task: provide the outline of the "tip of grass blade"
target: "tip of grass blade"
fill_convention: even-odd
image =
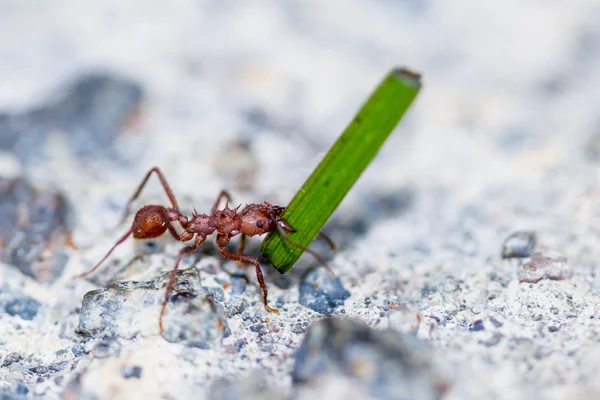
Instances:
[[[289,270],[313,240],[355,182],[375,155],[385,140],[394,129],[413,101],[421,87],[421,75],[406,68],[392,69],[374,91],[363,106],[289,204],[281,218],[286,220],[296,232],[289,232],[287,240],[275,231],[266,236],[261,247],[263,254],[279,272],[284,273]]]
[[[399,67],[393,69],[390,74],[400,80],[401,80],[419,90],[421,86],[421,79],[422,75],[421,74],[404,67]]]

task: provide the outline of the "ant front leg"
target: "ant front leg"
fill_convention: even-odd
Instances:
[[[260,287],[263,293],[263,303],[266,310],[272,313],[279,313],[279,310],[268,305],[268,291],[258,259],[250,256],[228,252],[226,246],[229,241],[229,237],[222,235],[217,235],[217,243],[219,250],[223,257],[238,262],[252,264],[255,266],[257,279]]]
[[[171,202],[174,209],[179,212],[178,204],[174,195],[164,175],[161,170],[157,167],[152,167],[148,172],[134,193],[130,198],[126,204],[120,223],[122,224],[128,216],[130,209],[131,204],[137,199],[145,185],[149,179],[152,173],[156,173],[159,179],[162,186]]]
[[[219,194],[215,202],[214,203],[211,211],[211,215],[214,215],[218,210],[219,206],[223,199],[226,199],[227,202],[231,202],[231,197],[230,193],[226,190],[224,188]]]

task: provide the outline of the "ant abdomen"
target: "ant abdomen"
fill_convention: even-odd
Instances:
[[[141,208],[136,214],[132,226],[132,231],[134,238],[141,239],[155,238],[165,233],[168,228],[168,223],[169,221],[167,209],[165,207],[158,205],[148,205]]]

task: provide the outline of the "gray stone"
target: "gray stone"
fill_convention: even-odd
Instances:
[[[135,112],[143,96],[141,87],[132,81],[106,73],[94,73],[78,77],[72,81],[68,87],[60,90],[47,103],[22,113],[0,113],[0,149],[11,151],[26,165],[30,163],[39,163],[43,158],[43,147],[50,132],[61,132],[66,135],[70,150],[80,156],[89,156],[93,154],[106,154],[117,136]]]
[[[338,307],[344,304],[344,301],[350,296],[350,292],[345,289],[338,277],[332,279],[328,271],[323,268],[318,267],[310,270],[305,273],[302,278],[299,289],[300,294],[299,299],[300,304],[322,314],[329,315]]]
[[[18,316],[24,320],[33,320],[37,314],[38,311],[41,305],[38,301],[30,297],[20,297],[11,300],[6,303],[4,307],[7,313],[12,316]]]
[[[503,244],[501,254],[502,258],[523,258],[530,257],[535,249],[537,238],[536,232],[532,231],[520,231],[513,233],[506,238]]]
[[[377,331],[357,321],[335,318],[327,318],[310,326],[303,342],[295,356],[295,363],[292,373],[293,380],[297,384],[311,383],[324,375],[341,375],[350,378],[372,396],[383,399],[439,399],[449,387],[449,381],[441,366],[437,364],[436,355],[428,344],[417,339],[411,335],[404,335],[391,331]]]
[[[126,339],[131,339],[138,335],[146,336],[159,333],[158,318],[170,272],[165,272],[154,279],[144,282],[122,282],[110,285],[104,289],[94,290],[85,295],[80,315],[79,332],[86,336],[97,338],[117,336]],[[163,320],[164,329],[163,337],[170,342],[181,342],[189,346],[205,348],[220,345],[221,338],[229,332],[226,321],[222,315],[221,307],[215,303],[212,294],[205,294],[206,289],[201,286],[199,272],[194,268],[178,271],[175,282]]]
[[[70,208],[68,203],[62,194],[49,190],[39,190],[35,188],[26,180],[21,178],[11,179],[0,178],[0,258],[3,262],[13,265],[25,274],[41,282],[53,282],[61,275],[68,259],[62,248],[65,243],[70,243],[70,232],[69,225]]]

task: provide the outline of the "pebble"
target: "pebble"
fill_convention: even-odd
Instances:
[[[5,179],[0,177],[0,259],[5,263],[13,265],[23,273],[41,282],[53,282],[62,274],[68,258],[63,249],[64,243],[70,243],[70,231],[68,225],[70,207],[63,194],[50,190],[41,190],[34,188],[25,178]]]
[[[530,257],[535,249],[537,240],[536,232],[532,231],[521,231],[513,233],[506,238],[502,246],[501,257],[505,259],[510,258],[523,258]]]
[[[565,257],[554,251],[545,251],[544,253],[538,252],[533,253],[530,258],[524,259],[519,267],[518,274],[519,282],[536,283],[543,279],[556,280],[562,280],[570,278],[573,272],[571,266]]]
[[[12,316],[18,316],[24,320],[33,320],[37,314],[39,309],[41,305],[38,301],[30,297],[20,297],[7,302],[4,308],[7,313]]]
[[[343,305],[345,300],[350,297],[350,292],[345,289],[338,277],[332,279],[329,273],[326,269],[318,267],[310,270],[305,273],[302,278],[299,289],[300,294],[299,299],[300,304],[324,315],[330,315],[338,307]]]
[[[8,353],[2,363],[2,367],[6,367],[9,366],[14,363],[17,362],[21,361],[22,357],[20,354],[16,353]]]
[[[470,331],[483,331],[485,328],[482,320],[477,320],[471,324],[469,328]]]
[[[121,369],[121,375],[126,379],[135,378],[140,379],[141,377],[142,371],[142,367],[135,365],[124,365]]]
[[[120,355],[121,350],[122,346],[120,342],[116,338],[112,337],[106,337],[93,343],[92,352],[95,358],[101,358],[116,357]]]
[[[335,318],[327,318],[310,325],[302,344],[296,353],[292,377],[296,385],[311,385],[323,375],[339,375],[350,378],[374,398],[403,400],[414,399],[438,399],[447,391],[450,384],[446,373],[437,360],[437,356],[428,344],[417,339],[412,334],[405,335],[389,330],[377,331],[356,320]]]

